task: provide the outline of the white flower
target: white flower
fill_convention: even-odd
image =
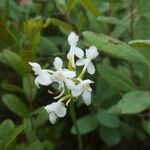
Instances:
[[[62,88],[62,92],[56,97],[54,98],[56,99],[62,96],[64,92],[64,83],[66,83],[66,86],[69,87],[70,82],[74,82],[70,80],[76,76],[76,73],[74,71],[70,71],[70,70],[64,68],[63,70],[63,62],[61,58],[57,57],[56,57],[53,64],[54,64],[54,68],[57,70],[52,74],[52,79],[54,82],[58,82],[59,83],[59,87]]]
[[[68,42],[70,46],[70,50],[68,54],[67,55],[68,60],[69,60],[74,68],[75,68],[75,65],[74,56],[76,56],[81,59],[82,57],[83,59],[84,53],[82,50],[81,48],[80,50],[80,48],[76,46],[79,38],[80,37],[73,32],[71,32],[68,37]]]
[[[87,79],[85,80],[80,80],[80,83],[77,85],[73,87],[71,91],[73,96],[76,97],[82,94],[82,97],[86,105],[92,104],[91,103],[91,96],[92,88],[90,86],[91,83],[95,83],[91,80]]]
[[[84,59],[79,59],[76,63],[77,66],[83,66],[84,64],[84,69],[86,70],[87,68],[87,72],[90,74],[94,74],[95,72],[95,68],[92,62],[92,60],[96,58],[99,54],[96,47],[94,46],[92,46],[88,49],[86,49],[86,57],[88,58]]]
[[[76,75],[77,74],[73,71],[71,71],[69,70],[64,68],[63,70],[62,66],[63,68],[63,62],[61,58],[57,57],[56,57],[53,64],[54,64],[54,66],[56,70],[57,71],[53,73],[52,76],[52,80],[57,82],[61,84],[62,84],[68,80],[66,79],[71,79],[75,77]]]
[[[53,103],[48,105],[44,107],[49,115],[49,119],[52,124],[55,124],[58,117],[59,118],[63,118],[66,114],[67,111],[65,106],[62,102],[58,101],[59,102],[53,102]]]
[[[47,86],[51,84],[52,83],[51,76],[50,74],[49,74],[47,69],[42,69],[41,66],[37,63],[29,62],[29,63],[32,67],[33,70],[36,76],[37,75],[36,79],[35,77],[35,83],[38,88],[39,88],[39,84]]]

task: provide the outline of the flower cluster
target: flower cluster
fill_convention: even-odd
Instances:
[[[88,79],[83,80],[82,78],[86,71],[91,75],[95,73],[95,68],[93,64],[92,60],[96,58],[99,54],[96,47],[92,46],[88,49],[86,49],[84,58],[84,51],[78,47],[77,48],[77,43],[80,37],[73,32],[71,32],[68,37],[68,42],[70,46],[70,49],[67,55],[68,63],[68,68],[64,68],[62,59],[58,57],[55,57],[53,65],[55,70],[46,69],[42,69],[40,65],[38,63],[30,62],[28,63],[31,65],[34,72],[36,76],[35,81],[36,86],[39,88],[39,85],[47,86],[55,82],[59,84],[58,88],[61,92],[58,96],[54,97],[54,99],[58,99],[58,101],[48,105],[44,107],[49,114],[49,119],[52,124],[56,123],[57,118],[61,118],[65,116],[67,111],[66,110],[66,105],[67,107],[70,101],[75,99],[79,96],[81,95],[85,104],[87,105],[91,104],[91,95],[92,89],[90,86],[91,83],[95,83],[92,80]],[[83,66],[83,68],[80,74],[78,76],[76,73],[76,66]],[[79,58],[75,63],[75,57]],[[64,93],[68,93],[65,96],[64,95],[63,97]]]

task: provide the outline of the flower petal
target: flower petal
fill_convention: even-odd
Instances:
[[[41,69],[41,67],[38,63],[28,62],[32,67],[32,69],[35,73],[37,75],[40,73]]]
[[[94,83],[95,82],[89,79],[84,80],[80,81],[82,85]]]
[[[70,89],[70,90],[75,88],[75,84],[72,80],[68,79],[66,79],[65,82],[68,89]]]
[[[83,50],[77,47],[75,47],[74,50],[74,54],[79,58],[83,58],[84,54]]]
[[[92,92],[92,88],[90,86],[88,89],[89,92]]]
[[[82,94],[82,89],[79,89],[76,85],[76,88],[72,89],[71,92],[73,97],[76,97]]]
[[[40,88],[39,83],[40,85],[39,81],[39,77],[36,77],[35,80],[35,85],[39,88]]]
[[[57,57],[55,57],[54,62],[53,64],[56,70],[58,70],[62,69],[63,66],[63,62],[61,58]]]
[[[67,58],[71,64],[74,69],[75,67],[74,54],[74,53],[71,49],[67,55]],[[71,45],[71,47],[72,47],[72,46]]]
[[[69,69],[63,69],[63,74],[65,78],[69,78],[70,79],[75,77],[76,76],[76,72],[68,70]]]
[[[57,115],[56,117],[55,112],[54,114],[53,112],[49,114],[49,121],[53,124],[55,124],[57,119]]]
[[[55,106],[55,110],[54,111],[57,116],[61,118],[65,116],[67,111],[66,107],[65,107],[64,103],[63,103],[59,101],[58,101],[56,105]]]
[[[46,113],[52,113],[50,112],[54,111],[55,102],[53,103],[48,105],[43,108],[48,112]]]
[[[47,86],[51,84],[52,83],[51,76],[48,72],[44,71],[40,71],[42,72],[38,75],[40,76],[37,76],[35,80],[35,84],[36,84],[38,88],[39,86],[38,87],[39,84]]]
[[[78,66],[81,66],[85,65],[86,61],[86,59],[78,59],[80,60],[76,61],[76,65]]]
[[[95,68],[92,62],[90,61],[87,67],[87,72],[92,75],[93,74],[95,73]]]
[[[82,97],[86,105],[90,105],[91,103],[91,92],[87,91],[84,91],[82,95]]]
[[[96,47],[94,46],[92,46],[88,49],[86,49],[86,57],[91,60],[96,58],[99,54]]]
[[[70,46],[72,45],[76,46],[79,39],[79,36],[77,35],[73,32],[71,32],[68,37],[68,42]]]

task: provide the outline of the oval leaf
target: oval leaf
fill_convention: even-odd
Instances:
[[[100,110],[97,114],[97,118],[98,122],[104,126],[112,128],[118,128],[120,124],[120,121],[117,116],[114,115],[109,113],[108,112],[104,110]]]
[[[120,142],[121,138],[121,136],[118,130],[116,129],[109,128],[102,126],[100,126],[99,131],[100,136],[105,143],[109,146],[115,145],[116,144]]]
[[[25,129],[25,125],[23,124],[14,129],[12,131],[6,139],[5,142],[5,147],[7,148],[12,141],[17,137],[17,135],[21,133],[23,129],[24,130]]]
[[[21,57],[12,51],[10,50],[4,50],[4,55],[8,62],[8,66],[9,65],[19,74],[23,76],[27,74],[28,73],[27,68],[24,61],[23,61]]]
[[[133,62],[139,63],[143,63],[147,65],[150,65],[147,59],[141,54],[133,48],[126,44],[118,40],[108,36],[101,34],[97,34],[92,32],[86,31],[87,32],[83,32],[83,35],[86,40],[91,44],[96,46],[99,49],[105,53],[112,55],[114,57],[119,58]]]
[[[96,19],[100,22],[102,22],[115,25],[119,25],[125,27],[126,27],[126,24],[122,21],[114,17],[106,16],[101,16]]]
[[[20,117],[27,117],[28,113],[29,113],[29,109],[28,108],[24,102],[14,95],[10,94],[7,94],[2,97],[3,102],[8,108],[8,109]]]
[[[134,47],[141,47],[146,48],[150,48],[150,40],[132,40],[134,41],[130,41],[129,44],[130,45]]]
[[[93,3],[91,0],[81,0],[81,4],[85,7],[85,9],[92,13],[94,16],[99,16],[100,14],[99,10],[97,8]]]
[[[118,109],[119,107],[121,111],[121,113],[126,114],[135,114],[145,110],[145,109],[150,108],[150,94],[149,92],[139,91],[133,91],[135,92],[131,92],[124,95],[122,99],[121,99],[117,105]]]
[[[128,76],[123,74],[116,69],[115,69],[110,66],[102,65],[100,64],[97,66],[99,73],[103,79],[105,79],[108,83],[114,87],[115,87],[120,90],[127,91],[131,91],[137,89],[136,86]]]
[[[83,117],[77,120],[77,123],[79,130],[81,134],[85,134],[90,132],[94,130],[94,128],[95,130],[98,124],[96,119],[95,116],[91,115],[89,115],[84,117]],[[73,127],[71,131],[72,133],[76,134],[75,128]]]

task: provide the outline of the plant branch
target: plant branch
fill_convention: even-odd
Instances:
[[[31,113],[33,111],[32,100],[32,87],[31,80],[31,76],[30,75],[28,76],[29,80],[29,87],[30,89],[28,98],[29,104],[29,108]],[[33,129],[34,129],[34,125],[32,115],[30,118],[31,120],[31,124]]]
[[[74,126],[76,131],[79,144],[79,150],[83,150],[83,144],[81,136],[77,123],[75,110],[74,106],[74,102],[75,101],[71,100],[70,105],[70,112],[72,120]]]

